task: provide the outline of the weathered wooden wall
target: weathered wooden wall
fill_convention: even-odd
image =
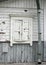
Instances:
[[[9,44],[2,43],[1,45],[0,43],[0,62],[9,62],[13,63],[12,62],[18,63],[22,63],[26,62],[24,63],[28,62],[27,63],[32,61],[32,48],[29,44],[27,45],[20,45],[22,44],[18,45],[13,45],[13,47],[10,47]]]
[[[3,36],[7,39],[5,40],[10,40],[10,18],[9,14],[15,14],[20,12],[20,13],[24,12],[25,9],[28,9],[29,12],[30,10],[29,15],[33,15],[33,27],[32,25],[33,31],[32,29],[33,33],[33,37],[32,41],[38,41],[38,25],[37,18],[36,14],[37,16],[36,9],[36,4],[35,0],[10,0],[0,3],[0,22],[5,21],[6,23],[7,28],[6,29],[7,34]],[[24,63],[28,62],[26,63],[31,62],[35,60],[36,62],[37,58],[37,46],[36,48],[37,44],[38,43],[34,43],[34,46],[32,47],[28,44],[22,44],[24,45],[19,44],[21,45],[17,44],[13,45],[13,47],[10,47],[10,46],[9,42],[8,44],[6,43],[2,44],[4,43],[0,43],[0,62],[15,62],[19,63],[19,62],[23,63],[24,61]],[[42,15],[44,14],[43,11],[44,13],[43,6],[43,0],[40,0],[41,5],[40,3],[41,7],[41,19],[40,17],[41,23],[41,31],[42,35],[41,33],[42,39],[43,42],[44,40],[44,32],[43,34],[44,30],[44,24],[43,20],[44,16]],[[41,54],[43,55],[43,53]],[[31,13],[30,14],[30,12],[31,12]],[[35,47],[35,45],[36,45],[36,46]],[[6,50],[6,48],[7,48],[7,49]],[[43,49],[43,48],[42,47],[42,49]],[[43,57],[44,56],[42,56],[42,57]]]
[[[28,43],[27,45],[25,44],[26,45],[22,44],[24,45],[21,44],[17,45],[19,44],[15,44],[11,47],[10,48],[9,43],[0,43],[0,63],[5,63],[3,62],[10,63],[14,63],[12,62],[17,63],[29,63],[35,61],[37,61],[37,46],[38,48],[37,42],[34,42],[33,46],[31,47]],[[41,51],[42,57],[42,61],[43,59],[43,54]],[[43,43],[42,42],[42,48],[43,47]],[[43,48],[42,49],[43,52]]]
[[[13,14],[13,17],[14,15],[17,15],[16,13],[18,12],[19,13],[20,12],[21,13],[21,12],[24,12],[24,9],[16,9],[16,8],[0,8],[0,22],[2,22],[5,21],[6,24],[5,25],[6,28],[5,27],[6,35],[3,36],[6,38],[6,40],[9,40],[9,36],[10,36],[10,23],[12,22],[10,21],[10,16],[9,16],[10,13],[10,15]],[[38,41],[38,21],[37,21],[37,14],[35,15],[36,12],[38,12],[35,9],[33,9],[33,12],[32,9],[28,11],[30,11],[29,13],[26,14],[29,14],[30,17],[30,14],[35,14],[31,16],[34,16],[32,17],[33,21],[32,21],[32,32],[33,34],[32,35],[33,38],[32,38],[32,41]],[[45,17],[43,16],[43,10],[41,10],[41,17],[40,17],[40,21],[41,21],[41,38],[42,38],[42,42],[44,40],[44,33],[43,33],[44,32],[44,22],[43,22],[44,19],[43,19]],[[23,15],[20,15],[23,16]],[[25,15],[25,13],[24,14]],[[23,13],[22,13],[23,14]],[[3,28],[3,27],[2,28]]]
[[[8,7],[12,8],[13,7],[14,8],[15,7],[28,8],[36,8],[37,7],[36,4],[36,0],[10,0],[0,3],[0,7]],[[43,0],[40,0],[40,5],[43,10]]]

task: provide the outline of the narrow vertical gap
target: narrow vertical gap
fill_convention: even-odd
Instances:
[[[42,44],[43,42],[42,48],[43,46],[43,56],[42,61],[44,61],[44,1],[42,0],[43,10],[43,41]]]

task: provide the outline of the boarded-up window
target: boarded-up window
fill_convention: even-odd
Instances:
[[[11,17],[11,43],[20,43],[18,42],[23,43],[31,43],[32,45],[32,18],[28,18],[20,17]]]

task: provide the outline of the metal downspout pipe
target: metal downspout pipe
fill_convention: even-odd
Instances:
[[[40,7],[39,0],[36,0],[37,8],[37,13],[38,25],[38,49],[37,56],[37,60],[38,64],[41,64],[42,60],[42,56],[41,51],[42,51],[41,46],[41,32],[40,21],[40,12],[41,14]]]

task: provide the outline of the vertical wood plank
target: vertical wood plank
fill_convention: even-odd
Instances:
[[[24,55],[25,60],[25,64],[27,61],[27,57],[28,59],[27,54],[27,45],[24,46],[25,48],[24,52],[25,50],[25,57]]]
[[[13,55],[13,60],[16,64],[16,60],[17,52],[17,46],[16,45],[12,45],[14,46]]]
[[[10,47],[10,62],[13,62],[13,47]]]
[[[2,61],[2,44],[0,42],[0,64]]]
[[[18,62],[18,44],[17,46],[17,50],[16,54],[17,52],[16,59],[17,64]]]
[[[22,45],[21,48],[21,61],[22,63],[25,62],[24,55],[24,45]]]
[[[10,60],[10,45],[8,48],[7,59],[9,60],[7,60],[9,64]]]
[[[17,45],[15,45],[14,50],[14,57],[15,55],[14,59],[15,57],[15,62],[17,62]]]
[[[17,45],[17,61],[18,63],[21,62],[21,45]]]

